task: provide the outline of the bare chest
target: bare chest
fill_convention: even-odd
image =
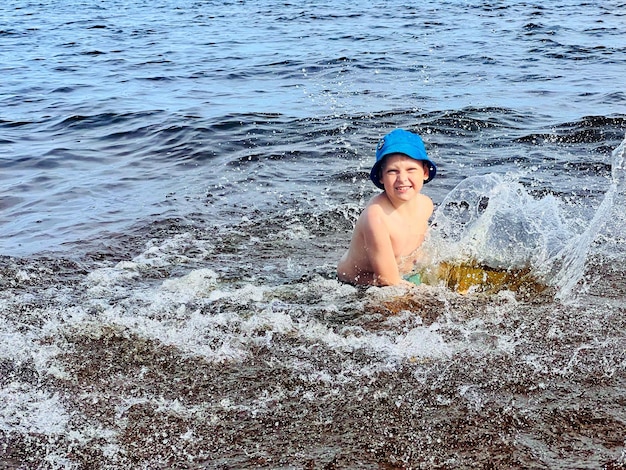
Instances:
[[[394,226],[393,230],[390,231],[391,241],[394,253],[397,258],[409,256],[417,250],[423,242],[424,240],[428,225],[427,224],[427,220],[419,220],[416,216],[413,220],[408,220]]]

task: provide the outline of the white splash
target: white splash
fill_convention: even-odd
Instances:
[[[567,301],[574,298],[574,292],[585,272],[585,267],[590,256],[592,243],[602,234],[606,234],[604,242],[611,249],[605,249],[603,254],[613,257],[626,254],[626,239],[621,235],[626,227],[626,217],[623,206],[626,202],[626,168],[625,164],[626,156],[626,136],[621,143],[612,153],[612,179],[611,184],[587,229],[563,248],[559,256],[562,260],[562,267],[556,275],[553,283],[560,288],[557,297],[562,301]]]
[[[571,236],[561,214],[558,201],[551,195],[538,199],[532,197],[523,186],[513,179],[495,174],[468,177],[448,194],[434,215],[432,232],[425,244],[425,251],[432,253],[433,262],[448,261],[461,262],[474,261],[494,268],[519,269],[530,267],[538,269],[557,253]]]

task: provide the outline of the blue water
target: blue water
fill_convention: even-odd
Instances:
[[[584,116],[599,116],[596,133],[608,132],[604,139],[581,137],[585,159],[606,159],[607,149],[598,153],[591,144],[614,146],[623,127],[625,46],[621,31],[624,19],[619,2],[580,6],[577,2],[562,2],[550,9],[514,2],[484,5],[480,2],[434,2],[416,6],[382,3],[359,4],[313,3],[304,5],[263,2],[160,2],[158,7],[136,2],[68,2],[45,4],[11,2],[3,8],[1,31],[2,96],[2,253],[22,255],[48,249],[78,237],[90,239],[105,229],[124,233],[129,225],[172,206],[176,214],[197,210],[171,198],[193,198],[212,189],[210,173],[230,178],[223,166],[258,145],[268,153],[314,152],[313,164],[302,169],[344,171],[361,160],[325,162],[343,151],[358,153],[367,167],[372,140],[397,125],[424,126],[431,112],[454,115],[447,126],[435,124],[432,132],[453,133],[454,139],[431,138],[429,144],[444,167],[464,158],[488,159],[498,145],[505,160],[513,154],[532,155],[527,146],[510,146],[515,137],[538,133],[557,134],[555,126],[585,126]],[[558,146],[538,162],[564,152]],[[469,126],[475,139],[463,136]],[[447,176],[459,179],[451,170]]]
[[[215,1],[6,1],[0,7],[0,393],[6,406],[0,413],[0,464],[38,468],[216,468],[287,467],[388,468],[498,466],[512,468],[593,468],[624,462],[625,323],[624,150],[617,150],[626,132],[626,3],[614,0],[593,3],[570,0],[539,3],[515,1],[333,2]],[[548,287],[544,292],[462,296],[443,286],[425,286],[407,296],[390,289],[359,290],[337,282],[333,274],[360,210],[377,189],[367,179],[379,137],[398,126],[421,133],[439,174],[424,190],[437,205],[429,247],[439,260],[473,259],[496,268],[527,268]]]

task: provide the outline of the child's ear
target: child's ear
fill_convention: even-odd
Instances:
[[[429,168],[427,164],[423,162],[422,161],[422,165],[424,170],[424,174],[425,176],[424,181],[427,181],[429,177]]]

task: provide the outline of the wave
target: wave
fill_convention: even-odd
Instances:
[[[620,138],[626,130],[626,117],[618,115],[616,116],[586,116],[577,121],[558,124],[552,127],[550,133],[536,133],[525,135],[514,140],[518,142],[532,142],[539,143],[543,142],[566,143],[588,143],[605,142],[608,140],[616,140]]]
[[[14,190],[28,191],[29,197],[6,199],[4,219],[9,233],[26,235],[19,221],[32,214],[39,220],[52,220],[35,214],[50,212],[56,225],[64,218],[62,234],[71,234],[73,225],[78,235],[85,229],[84,220],[96,221],[90,237],[101,223],[112,224],[123,221],[120,228],[143,214],[148,222],[177,210],[183,215],[207,210],[216,221],[243,216],[253,208],[267,212],[290,201],[297,210],[309,199],[311,204],[337,204],[367,200],[373,190],[367,176],[373,160],[375,144],[382,134],[396,127],[404,127],[424,135],[430,154],[442,168],[436,185],[428,188],[437,203],[470,172],[517,172],[531,193],[568,197],[600,198],[611,166],[605,160],[626,123],[623,116],[591,116],[570,122],[546,126],[546,133],[526,132],[542,123],[543,116],[502,107],[470,107],[461,109],[424,112],[412,109],[303,118],[295,118],[277,113],[232,113],[213,118],[174,115],[161,111],[77,115],[30,124],[31,132],[41,128],[51,141],[17,145],[15,154],[4,157],[5,168],[21,182]],[[41,170],[47,170],[45,186],[35,180]],[[590,177],[582,189],[575,181],[583,174]],[[22,171],[33,171],[31,177],[18,177]],[[531,175],[528,168],[540,168]],[[8,130],[14,123],[3,122]],[[11,130],[5,135],[14,141]],[[25,126],[15,125],[16,132]]]

